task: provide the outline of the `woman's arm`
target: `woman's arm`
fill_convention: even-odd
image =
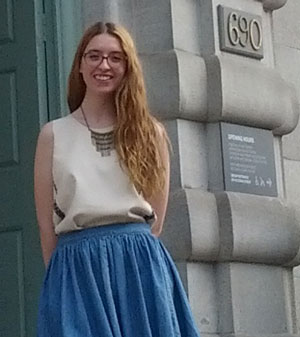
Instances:
[[[164,132],[165,132],[162,128],[162,126],[158,126],[159,130],[160,138],[160,142],[159,147],[161,151],[162,156],[164,165],[166,169],[166,179],[164,189],[160,191],[147,200],[149,202],[157,216],[157,218],[151,228],[152,234],[158,237],[161,234],[166,213],[167,206],[168,202],[169,192],[170,168],[169,150],[167,140],[163,136]]]
[[[40,234],[41,245],[44,263],[47,266],[57,242],[57,238],[54,231],[54,227],[52,219],[53,205],[53,189],[52,166],[53,142],[52,122],[45,124],[41,131],[38,138],[35,157],[34,174],[34,190],[36,211]]]

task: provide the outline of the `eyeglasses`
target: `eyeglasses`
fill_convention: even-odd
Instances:
[[[87,65],[90,66],[94,67],[98,66],[102,63],[105,58],[111,67],[116,67],[123,63],[126,59],[126,56],[121,52],[112,52],[110,53],[106,56],[102,55],[100,52],[96,51],[89,51],[84,54],[83,57]]]

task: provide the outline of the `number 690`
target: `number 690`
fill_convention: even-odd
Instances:
[[[231,12],[228,16],[228,35],[230,43],[235,46],[239,44],[242,47],[246,47],[250,42],[252,49],[256,51],[260,49],[262,45],[262,30],[261,25],[259,21],[255,19],[248,20],[245,16],[239,15],[235,12]]]

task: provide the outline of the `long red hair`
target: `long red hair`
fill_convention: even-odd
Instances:
[[[114,135],[116,148],[122,165],[128,173],[131,180],[139,193],[141,193],[146,197],[150,197],[155,193],[163,189],[166,181],[166,169],[162,155],[161,146],[169,143],[168,137],[162,124],[158,122],[156,118],[150,114],[147,102],[145,87],[142,70],[134,43],[130,35],[124,27],[111,23],[107,23],[97,22],[86,30],[80,41],[74,58],[68,83],[68,104],[71,112],[79,108],[85,96],[86,86],[81,74],[79,70],[84,52],[89,42],[94,36],[105,33],[112,35],[118,39],[127,58],[127,67],[125,77],[117,91],[115,97],[115,102],[117,117],[117,124]]]

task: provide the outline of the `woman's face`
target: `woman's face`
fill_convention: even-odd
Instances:
[[[81,61],[80,72],[86,85],[86,90],[98,95],[112,94],[118,89],[125,75],[126,69],[126,56],[123,51],[121,46],[119,40],[115,37],[106,33],[102,33],[93,37],[88,44],[85,50]]]

